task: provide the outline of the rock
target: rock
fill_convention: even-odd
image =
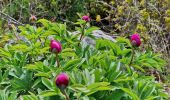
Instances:
[[[103,31],[99,30],[94,30],[92,33],[93,36],[98,39],[100,38],[105,39],[107,39],[113,42],[116,42],[116,40],[110,36],[105,34]],[[90,37],[84,37],[82,41],[82,43],[86,45],[90,45],[95,46],[96,43],[94,39]],[[74,31],[76,32],[70,32],[70,34],[76,35],[81,33],[78,31]],[[78,40],[80,38],[79,36]]]
[[[112,42],[116,42],[116,40],[110,36],[105,34],[103,31],[99,30],[96,30],[92,32],[93,36],[95,36],[97,38],[101,38],[111,40]]]

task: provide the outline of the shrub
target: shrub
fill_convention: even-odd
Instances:
[[[10,43],[6,43],[4,47],[0,49],[0,58],[1,56],[0,65],[1,72],[0,77],[0,88],[2,92],[0,95],[0,97],[11,100],[14,98],[21,98],[25,100],[36,99],[34,100],[43,99],[47,99],[51,100],[55,98],[60,99],[64,99],[65,97],[60,89],[56,87],[55,79],[61,72],[65,72],[69,77],[70,82],[66,90],[68,97],[66,95],[66,99],[89,99],[108,100],[112,99],[117,100],[123,99],[128,100],[136,100],[153,99],[157,100],[168,99],[168,94],[164,91],[163,84],[156,81],[154,76],[148,74],[147,72],[151,70],[162,71],[163,67],[166,63],[163,59],[160,58],[159,54],[156,54],[149,50],[143,51],[139,48],[133,48],[129,39],[124,38],[120,37],[115,40],[118,42],[113,42],[109,40],[103,39],[95,39],[96,43],[94,47],[88,45],[84,45],[78,37],[81,36],[91,36],[92,30],[97,29],[87,23],[83,20],[79,20],[76,24],[77,24],[77,29],[83,34],[73,35],[69,35],[70,31],[67,28],[66,24],[54,23],[44,19],[41,19],[36,22],[43,24],[38,27],[27,25],[23,26],[19,26],[20,32],[15,34],[14,36],[13,32],[7,35],[11,38],[7,39],[14,42]],[[50,52],[50,39],[51,37],[61,42],[62,46],[62,50],[57,56],[53,53]],[[57,58],[60,62],[60,67],[56,67],[58,63]]]

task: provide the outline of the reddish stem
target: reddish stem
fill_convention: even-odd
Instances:
[[[82,33],[80,37],[80,41],[78,45],[79,47],[80,45],[81,40],[82,42],[83,35]]]

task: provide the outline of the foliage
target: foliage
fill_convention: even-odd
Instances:
[[[169,33],[169,23],[170,15],[169,0],[149,0],[151,1],[145,0],[47,0],[15,0],[7,1],[9,0],[4,0],[1,5],[2,6],[1,11],[18,20],[24,23],[28,23],[28,20],[31,15],[32,14],[37,16],[37,18],[44,18],[48,19],[52,21],[60,21],[69,23],[69,27],[71,30],[74,26],[72,22],[75,22],[81,14],[89,14],[92,19],[91,24],[95,25],[100,26],[100,28],[108,32],[113,34],[117,34],[123,36],[129,36],[130,33],[138,32],[142,34],[143,42],[145,43],[144,47],[152,49],[156,52],[163,53],[164,59],[168,59],[170,54],[169,51],[170,51],[169,44],[170,42],[168,36],[170,37]],[[9,20],[8,18],[7,16],[7,20]]]
[[[1,92],[0,97],[2,100],[18,98],[25,100],[37,100],[41,99],[48,100],[52,100],[57,98],[61,100],[65,98],[58,88],[56,87],[55,80],[56,75],[62,72],[66,72],[70,78],[70,82],[68,87],[66,91],[71,99],[72,100],[76,99],[87,100],[109,100],[114,98],[114,100],[161,100],[168,99],[168,94],[164,90],[162,83],[157,82],[154,76],[149,75],[148,71],[155,70],[161,72],[164,70],[163,66],[167,63],[162,59],[161,59],[159,54],[156,54],[149,50],[145,50],[141,51],[141,49],[132,47],[130,41],[124,37],[120,37],[115,40],[118,42],[111,42],[110,40],[100,39],[93,38],[96,42],[95,46],[91,45],[85,45],[79,39],[80,34],[76,35],[71,35],[72,32],[67,30],[67,24],[53,23],[49,21],[44,19],[37,20],[37,25],[30,26],[32,25],[19,26],[19,33],[15,29],[7,34],[8,40],[13,42],[6,43],[4,47],[0,48],[0,58],[1,56],[0,65],[1,72],[0,75],[0,88]],[[56,58],[55,54],[51,53],[49,49],[50,39],[51,37],[61,42],[63,50],[60,54],[58,54],[60,62],[60,68],[56,67],[57,65]],[[88,24],[84,24],[85,22],[83,20],[79,20],[76,23],[76,29],[84,32],[84,36],[92,37],[91,35],[92,31],[97,29],[97,28]],[[81,26],[86,25],[85,28]]]
[[[2,2],[2,8],[0,8],[3,12],[8,14],[16,19],[18,19],[23,22],[29,22],[26,20],[28,20],[31,14],[38,16],[38,18],[45,18],[53,20],[57,19],[58,20],[65,19],[69,19],[73,21],[77,21],[75,20],[79,17],[75,14],[80,13],[84,13],[86,10],[86,3],[90,2],[90,0],[47,0],[14,0],[10,1],[6,0]]]

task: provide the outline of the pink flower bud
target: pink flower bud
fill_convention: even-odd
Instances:
[[[61,43],[55,40],[51,40],[50,46],[51,52],[58,53],[59,53],[63,50],[62,49]]]
[[[136,33],[132,35],[131,38],[131,42],[132,46],[137,46],[138,48],[141,44],[140,35]]]
[[[69,82],[69,78],[67,74],[66,73],[62,73],[57,76],[55,81],[58,88],[63,89],[64,89],[68,86]]]
[[[35,22],[37,19],[35,15],[31,15],[30,19],[28,19],[32,22]]]
[[[88,22],[90,21],[90,17],[86,15],[85,14],[82,18],[82,20],[86,20],[84,21]]]

